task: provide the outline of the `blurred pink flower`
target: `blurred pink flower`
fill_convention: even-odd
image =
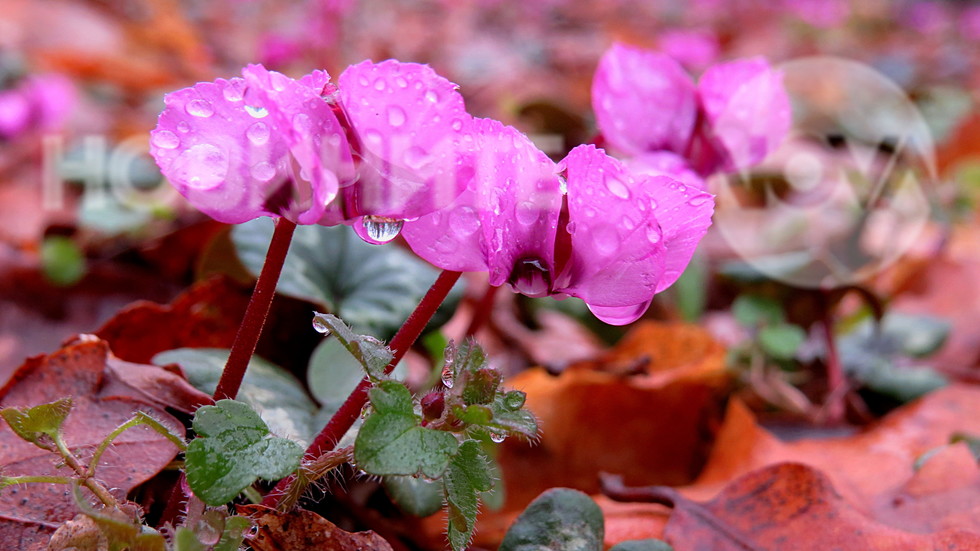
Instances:
[[[0,91],[0,138],[12,139],[33,130],[43,132],[55,131],[62,127],[76,104],[76,90],[70,79],[62,75],[53,73],[41,73],[28,76],[20,81],[15,88]]]
[[[660,37],[658,41],[660,49],[667,55],[676,60],[691,70],[702,70],[718,58],[720,45],[717,38],[713,32],[704,30],[676,30],[664,32]]]
[[[318,70],[297,81],[254,64],[243,69],[243,78],[204,83],[168,94],[157,127],[151,134],[151,152],[164,174],[192,205],[220,222],[239,223],[261,216],[282,216],[299,224],[353,224],[361,237],[375,243],[392,239],[405,218],[416,218],[452,201],[465,188],[466,178],[457,176],[458,150],[471,122],[455,86],[424,65],[388,61],[377,64],[367,61],[346,69],[339,79],[339,88],[331,84],[329,74]]]
[[[658,52],[616,44],[601,59],[593,81],[592,98],[598,126],[606,140],[621,152],[631,156],[667,151],[684,157],[692,168],[703,177],[719,170],[733,171],[745,169],[759,162],[783,140],[791,124],[790,104],[782,83],[782,75],[760,57],[712,65],[703,74],[697,87],[688,75],[673,58]]]
[[[515,291],[530,296],[578,297],[585,301],[597,317],[611,324],[628,324],[642,315],[654,294],[673,284],[691,258],[694,249],[710,224],[713,196],[665,176],[636,178],[619,162],[593,146],[576,146],[561,163],[555,164],[516,129],[491,120],[477,119],[474,123],[474,141],[469,160],[475,172],[467,188],[451,206],[405,224],[404,237],[415,252],[434,265],[455,271],[488,271],[490,285],[510,284]]]

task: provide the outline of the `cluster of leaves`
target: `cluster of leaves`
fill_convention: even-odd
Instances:
[[[385,477],[387,486],[397,502],[418,513],[430,513],[434,495],[446,506],[449,518],[448,537],[453,549],[462,550],[472,537],[481,495],[493,488],[493,472],[489,457],[484,450],[487,441],[498,442],[509,436],[537,439],[538,429],[534,416],[524,408],[525,394],[519,391],[505,391],[500,388],[501,374],[488,365],[482,350],[473,342],[447,346],[441,386],[419,399],[404,384],[387,376],[386,368],[394,357],[389,349],[372,337],[354,333],[338,317],[328,314],[316,314],[315,323],[330,332],[362,365],[373,386],[369,391],[370,404],[353,446],[353,463],[369,474]]]

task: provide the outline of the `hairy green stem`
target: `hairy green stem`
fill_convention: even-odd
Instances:
[[[460,277],[462,273],[444,270],[430,288],[412,313],[393,338],[389,346],[395,355],[385,370],[385,373],[390,373],[421,334],[424,328]],[[365,376],[306,450],[305,458],[317,458],[332,450],[357,419],[368,398],[367,392],[372,384]],[[280,481],[274,489],[266,497],[262,504],[271,507],[276,507],[296,478],[295,474]]]

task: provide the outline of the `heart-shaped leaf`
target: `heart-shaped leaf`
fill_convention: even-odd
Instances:
[[[54,402],[27,408],[18,408],[10,407],[0,410],[0,414],[18,436],[44,449],[53,449],[53,443],[65,419],[71,411],[72,405],[71,397],[67,397]]]
[[[458,442],[451,433],[424,428],[420,424],[421,418],[415,414],[411,392],[402,384],[388,379],[369,391],[371,403],[375,411],[364,422],[355,441],[354,460],[360,468],[371,474],[380,475],[411,475],[420,473],[431,478],[438,478],[445,470],[451,457],[457,450]]]
[[[487,459],[480,448],[480,443],[475,440],[469,440],[460,445],[458,452],[451,458],[444,482],[448,520],[447,536],[453,549],[459,551],[465,548],[472,538],[479,506],[479,494],[488,491],[494,486]]]
[[[544,492],[530,504],[509,529],[500,546],[498,551],[599,551],[603,548],[604,528],[603,513],[597,504],[585,493],[567,488],[555,488]]]
[[[286,476],[298,467],[303,450],[298,444],[283,438],[271,437],[267,426],[256,413],[245,403],[232,400],[220,400],[213,406],[200,407],[194,417],[193,427],[198,435],[189,445],[186,454],[186,467],[187,481],[197,497],[209,505],[217,506],[227,503],[258,478],[269,480],[277,480]]]

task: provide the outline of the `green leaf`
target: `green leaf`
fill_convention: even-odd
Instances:
[[[479,506],[479,494],[490,490],[494,485],[487,459],[482,452],[479,441],[467,440],[460,445],[457,453],[451,459],[444,480],[445,495],[448,518],[447,536],[454,551],[459,551],[465,548],[472,537]]]
[[[746,327],[754,328],[760,326],[780,324],[784,319],[784,314],[781,305],[771,298],[754,295],[740,295],[731,306],[732,313],[738,323]]]
[[[378,475],[412,475],[420,473],[431,478],[438,478],[445,470],[451,456],[457,451],[457,439],[450,433],[420,427],[420,416],[415,414],[411,393],[402,383],[390,381],[383,381],[368,392],[374,411],[364,422],[355,441],[354,462],[367,473]]]
[[[368,333],[380,338],[390,338],[404,322],[437,277],[438,271],[405,250],[394,246],[376,246],[365,243],[349,228],[342,226],[303,225],[296,229],[277,289],[280,293],[320,304],[346,321],[358,332]],[[258,274],[264,261],[273,230],[272,222],[266,217],[235,226],[232,232],[232,238],[242,262],[253,275]],[[448,320],[462,294],[461,286],[451,293],[429,325],[435,327]]]
[[[882,321],[881,331],[899,345],[902,354],[910,357],[919,358],[927,356],[937,351],[945,342],[952,327],[947,321],[935,317],[920,315],[911,315],[891,312]]]
[[[498,387],[502,380],[502,376],[500,372],[493,368],[485,367],[471,372],[464,378],[462,390],[462,398],[465,404],[469,405],[476,404],[488,404],[492,402],[497,392]]]
[[[405,513],[418,517],[424,517],[429,516],[439,511],[443,504],[443,485],[439,482],[431,481],[420,477],[404,476],[386,476],[383,481],[383,485],[388,495],[397,506]]]
[[[520,391],[513,391],[498,394],[491,406],[493,413],[493,420],[490,425],[499,429],[497,432],[504,432],[521,436],[529,440],[536,440],[538,436],[538,423],[533,413],[523,407],[513,408],[517,401],[515,393]],[[520,405],[523,406],[523,400]]]
[[[282,438],[270,437],[268,428],[258,415],[245,403],[232,400],[220,400],[213,406],[204,406],[198,409],[193,420],[193,427],[198,436],[189,445],[186,454],[186,472],[188,483],[196,495],[207,504],[215,506],[227,503],[258,478],[269,480],[278,480],[288,475],[298,467],[303,450],[297,443]]]
[[[579,491],[566,488],[554,488],[544,492],[531,503],[508,530],[500,546],[498,551],[601,551],[603,547],[604,529],[604,521],[602,511],[589,496]]]
[[[359,363],[370,378],[375,381],[385,376],[384,370],[390,364],[394,357],[393,352],[385,345],[372,336],[356,334],[339,318],[331,314],[315,313],[313,325],[318,326],[329,332]]]
[[[853,373],[854,378],[861,382],[869,389],[884,395],[892,397],[904,403],[918,398],[930,392],[946,386],[949,382],[945,376],[928,366],[899,366],[884,357]]]
[[[689,323],[695,323],[704,312],[707,298],[708,280],[709,274],[705,260],[700,254],[695,254],[687,267],[671,288],[671,293],[674,297],[677,308],[683,320]]]
[[[70,286],[80,281],[86,272],[86,261],[83,253],[79,246],[71,239],[63,236],[51,236],[44,239],[40,252],[42,271],[47,280],[59,286]]]
[[[764,352],[771,357],[778,360],[788,360],[793,358],[799,348],[806,339],[806,333],[801,327],[786,323],[762,327],[758,334],[759,344]]]
[[[11,407],[0,410],[0,414],[16,434],[23,439],[43,449],[54,450],[54,442],[62,425],[72,408],[72,400],[70,396],[56,401],[24,409]]]
[[[77,481],[73,484],[72,493],[75,504],[81,512],[87,516],[95,523],[106,540],[109,551],[166,551],[166,541],[162,535],[151,527],[142,524],[135,518],[127,515],[117,508],[111,509],[97,509],[90,504],[82,492],[80,485]]]
[[[635,540],[625,541],[618,544],[609,549],[609,551],[673,551],[673,547],[664,541],[656,539],[645,539],[641,540]]]
[[[289,372],[254,355],[250,362],[237,398],[251,406],[275,434],[307,444],[319,428],[314,421],[318,407],[310,398],[299,381]],[[153,357],[152,362],[158,365],[179,364],[192,385],[209,395],[214,392],[228,358],[229,351],[225,349],[201,348],[184,348],[162,352]]]
[[[245,532],[251,527],[252,523],[249,518],[242,516],[233,516],[226,519],[224,529],[221,537],[217,544],[213,547],[213,551],[238,551],[244,538]]]
[[[179,527],[176,531],[174,541],[174,551],[208,551],[207,546],[200,542],[193,530],[185,527]]]

